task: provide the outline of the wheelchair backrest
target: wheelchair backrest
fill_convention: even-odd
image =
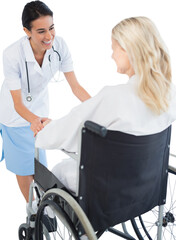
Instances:
[[[102,137],[86,128],[82,128],[82,137],[81,154],[79,170],[79,189],[78,202],[84,210],[93,226],[95,231],[109,227],[133,218],[148,211],[154,207],[165,203],[166,196],[167,176],[171,127],[159,133],[145,136],[136,136],[116,131],[112,131],[108,130],[106,135]]]

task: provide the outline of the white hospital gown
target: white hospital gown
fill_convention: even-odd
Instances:
[[[115,86],[109,86],[105,87],[94,97],[86,101],[73,109],[69,114],[62,118],[57,120],[54,120],[50,123],[38,134],[36,142],[36,147],[47,149],[64,149],[71,152],[77,152],[78,147],[79,126],[87,120],[90,120],[102,125],[111,130],[116,130],[135,135],[146,135],[159,132],[167,128],[176,118],[176,88],[172,84],[170,96],[170,103],[168,111],[159,115],[156,114],[149,109],[138,96],[136,86],[137,80],[135,75],[129,79],[128,84],[122,84]],[[69,180],[72,182],[73,178]]]
[[[52,173],[56,176],[65,187],[73,192],[76,192],[77,181],[76,176],[77,178],[77,161],[71,158],[67,159],[64,159],[60,162],[54,166],[53,170],[52,168]]]

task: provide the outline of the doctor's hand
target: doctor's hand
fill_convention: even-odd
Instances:
[[[34,138],[38,132],[44,128],[42,121],[46,121],[42,118],[37,117],[37,118],[34,119],[31,123],[31,128],[30,126],[31,129],[34,133]]]
[[[46,118],[44,121],[42,118],[42,122],[44,127],[53,120]]]

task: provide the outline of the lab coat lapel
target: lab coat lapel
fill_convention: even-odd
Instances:
[[[34,70],[38,73],[43,76],[43,73],[41,68],[37,62],[34,56],[30,43],[28,38],[26,38],[26,39],[23,43],[23,47],[24,51],[25,61],[30,62],[32,62],[34,65]]]
[[[43,76],[43,73],[41,68],[37,62],[38,61],[35,61],[34,68],[34,70],[38,73]]]
[[[25,60],[28,62],[35,62],[35,58],[33,52],[28,38],[26,37],[25,41],[23,43],[23,49]]]
[[[49,66],[49,55],[50,55],[52,50],[50,49],[48,50],[47,50],[44,56],[43,62],[42,65],[42,69],[46,67],[48,64]]]
[[[35,59],[35,64],[34,68],[37,72],[43,76],[43,69],[46,68],[47,65],[49,65],[49,61],[48,58],[50,54],[51,50],[47,50],[44,56],[43,62],[41,68]]]

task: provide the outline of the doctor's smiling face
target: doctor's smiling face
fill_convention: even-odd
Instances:
[[[113,53],[112,54],[112,58],[115,62],[117,67],[117,72],[121,73],[122,74],[127,74],[130,78],[133,74],[134,76],[134,71],[132,65],[131,65],[126,51],[121,47],[117,41],[118,40],[115,40],[112,36],[112,49]]]
[[[28,37],[29,37],[31,46],[34,52],[34,54],[37,53],[44,53],[44,52],[52,47],[53,42],[55,35],[55,31],[53,21],[53,17],[48,15],[49,16],[42,16],[35,20],[31,22],[31,28],[29,31],[28,29],[24,27],[24,30]]]

